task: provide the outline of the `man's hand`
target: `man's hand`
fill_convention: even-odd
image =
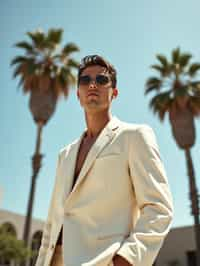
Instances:
[[[113,259],[113,265],[116,266],[131,266],[131,265],[126,259],[119,255],[115,255]]]

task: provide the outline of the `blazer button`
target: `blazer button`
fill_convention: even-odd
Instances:
[[[51,249],[54,249],[55,245],[53,243],[51,246]]]

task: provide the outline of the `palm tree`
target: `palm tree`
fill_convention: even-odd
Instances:
[[[168,113],[173,135],[178,146],[185,152],[189,182],[190,195],[192,214],[194,217],[195,226],[194,227],[195,231],[198,265],[200,265],[200,232],[198,192],[195,179],[195,174],[190,150],[195,142],[195,131],[194,118],[200,115],[200,80],[197,80],[197,75],[200,68],[200,63],[190,63],[192,56],[188,53],[182,53],[179,47],[172,51],[171,60],[169,60],[163,55],[159,54],[156,56],[159,63],[151,66],[154,70],[158,71],[158,75],[149,78],[146,83],[145,94],[147,94],[154,91],[156,95],[150,100],[150,108],[152,108],[154,113],[157,114],[161,122],[164,120],[166,112]]]
[[[41,29],[34,32],[26,32],[29,38],[29,42],[25,41],[18,42],[15,46],[24,50],[24,55],[16,56],[10,64],[15,66],[14,74],[14,78],[18,76],[20,77],[19,84],[22,88],[24,93],[30,93],[29,107],[37,127],[37,137],[35,153],[32,158],[32,164],[33,172],[26,217],[23,239],[28,246],[32,214],[36,182],[36,178],[40,169],[41,165],[42,154],[40,154],[41,136],[43,127],[49,120],[52,116],[56,108],[57,101],[62,95],[67,98],[70,86],[74,85],[76,81],[73,70],[78,67],[78,63],[71,57],[71,53],[79,51],[78,46],[73,43],[68,43],[61,49],[59,46],[61,42],[63,33],[63,29],[51,29],[45,34]]]

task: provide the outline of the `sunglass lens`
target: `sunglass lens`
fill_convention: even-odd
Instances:
[[[80,76],[79,80],[79,84],[86,85],[88,85],[89,84],[91,80],[90,76],[86,75],[84,76]]]
[[[109,82],[109,78],[107,76],[103,75],[97,75],[96,78],[96,82],[101,85],[104,85],[108,83]]]

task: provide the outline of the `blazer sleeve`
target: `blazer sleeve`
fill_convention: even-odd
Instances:
[[[135,192],[137,204],[140,211],[140,216],[130,234],[117,252],[117,254],[125,258],[131,265],[138,266],[151,266],[153,263],[162,245],[164,239],[168,233],[172,222],[173,210],[172,198],[169,187],[164,167],[161,160],[157,143],[153,130],[147,125],[141,125],[133,134],[129,135],[129,164],[130,174]]]
[[[35,266],[44,266],[44,263],[49,245],[50,240],[50,236],[52,224],[52,215],[55,203],[55,199],[57,192],[57,186],[59,174],[60,157],[60,153],[59,153],[57,161],[56,171],[55,180],[53,191],[52,195],[48,212],[48,214],[43,230],[42,238],[38,256],[36,262]]]

